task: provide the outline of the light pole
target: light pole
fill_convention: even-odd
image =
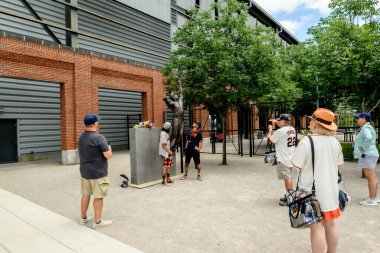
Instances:
[[[316,103],[317,108],[319,108],[319,88],[317,83],[316,88],[316,92],[317,96]]]

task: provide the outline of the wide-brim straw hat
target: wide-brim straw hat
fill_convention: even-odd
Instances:
[[[331,110],[324,108],[319,108],[311,115],[313,116],[306,116],[309,118],[314,120],[320,125],[325,128],[329,130],[336,130],[337,128],[337,126],[334,121],[335,117],[335,115]]]

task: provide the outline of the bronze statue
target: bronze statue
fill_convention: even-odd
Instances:
[[[182,84],[180,80],[177,80],[179,87],[178,91],[178,95],[173,92],[172,91],[170,95],[166,96],[165,96],[164,100],[168,107],[172,110],[173,114],[172,131],[170,137],[170,146],[172,150],[176,149],[180,142],[181,144],[184,127],[184,116],[183,97]]]

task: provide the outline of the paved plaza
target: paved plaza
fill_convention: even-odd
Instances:
[[[228,166],[221,166],[222,157],[218,155],[202,154],[203,172],[203,181],[196,181],[196,172],[191,164],[188,180],[178,180],[170,186],[156,185],[144,189],[124,188],[118,187],[122,180],[120,173],[130,173],[128,151],[115,152],[109,164],[111,183],[109,195],[105,200],[103,217],[115,221],[110,227],[95,230],[75,224],[79,216],[80,200],[80,178],[78,165],[67,166],[45,161],[0,165],[0,215],[1,219],[0,240],[0,252],[54,252],[123,252],[170,253],[205,252],[209,253],[282,252],[310,252],[309,230],[292,229],[289,224],[287,208],[278,205],[278,199],[283,195],[283,183],[276,178],[275,167],[265,167],[262,156],[251,157],[247,156],[228,155]],[[351,253],[364,252],[380,252],[380,207],[364,207],[355,203],[368,194],[367,185],[355,163],[346,161],[343,173],[346,189],[352,197],[352,201],[338,222],[340,234],[339,252]],[[52,224],[64,235],[45,233],[43,228],[33,226],[34,232],[44,233],[37,240],[24,230],[33,225],[36,220],[45,220]],[[11,242],[22,245],[29,251],[22,251],[16,247],[13,251],[6,247]],[[37,242],[44,244],[44,240],[50,241],[43,248],[33,251]],[[32,210],[39,210],[44,214],[37,217]],[[88,214],[93,216],[92,209]]]

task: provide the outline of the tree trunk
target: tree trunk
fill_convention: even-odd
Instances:
[[[363,96],[361,104],[362,110],[362,112],[365,112],[366,111],[365,104],[365,99]]]
[[[227,113],[225,109],[222,113],[222,117],[223,133],[223,158],[222,165],[227,165],[227,161],[226,146],[226,131],[227,121],[226,119]]]

